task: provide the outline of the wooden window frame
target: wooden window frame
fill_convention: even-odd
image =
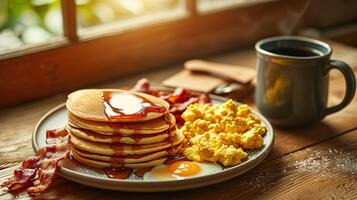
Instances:
[[[91,38],[83,39],[77,35],[76,9],[74,0],[62,0],[63,19],[65,40],[54,42],[46,47],[39,47],[20,53],[0,57],[0,107],[8,106],[65,91],[69,91],[106,80],[126,76],[137,72],[184,61],[186,59],[202,57],[219,52],[242,47],[249,45],[261,38],[282,33],[275,22],[282,16],[287,15],[288,11],[280,8],[294,5],[301,6],[301,0],[279,0],[239,6],[234,8],[201,14],[197,12],[197,0],[186,0],[186,6],[189,13],[188,17],[180,18],[173,21],[156,23],[143,26],[138,29],[128,29],[117,34],[113,34]],[[247,19],[254,19],[254,27]]]

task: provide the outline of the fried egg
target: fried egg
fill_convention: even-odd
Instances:
[[[172,163],[159,165],[155,167],[150,171],[145,173],[143,177],[144,180],[176,180],[195,177],[207,175],[209,175],[223,170],[221,166],[217,164],[209,163],[201,163],[189,161],[177,161]]]

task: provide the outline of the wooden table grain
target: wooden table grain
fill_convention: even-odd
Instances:
[[[165,199],[248,199],[357,199],[357,98],[354,98],[350,105],[343,110],[327,117],[321,121],[304,127],[294,128],[282,128],[274,127],[276,135],[276,140],[272,151],[262,163],[252,170],[245,174],[230,180],[210,186],[196,189],[175,192],[155,193],[135,193],[111,191],[93,188],[72,182],[59,177],[47,192],[35,198],[40,199]],[[31,134],[38,120],[51,108],[65,101],[67,93],[63,93],[24,104],[0,110],[0,183],[11,176],[15,168],[27,157],[34,154],[31,145]],[[152,81],[155,85],[159,85],[162,80],[180,70],[181,66],[173,66],[128,77],[89,87],[104,88],[117,88],[134,84],[138,79],[145,77]],[[213,61],[250,66],[255,66],[255,55],[253,50],[239,50],[214,57],[204,58]],[[342,98],[344,94],[344,79],[339,73],[333,72],[331,76],[329,104],[337,104]],[[334,57],[345,60],[357,71],[357,49],[330,42],[336,50]],[[30,198],[25,191],[13,195],[2,188],[0,192],[0,199],[26,199]],[[240,100],[240,101],[254,106],[252,95]]]

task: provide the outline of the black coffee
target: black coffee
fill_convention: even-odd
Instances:
[[[269,51],[276,54],[288,56],[303,57],[309,57],[322,55],[317,53],[311,50],[306,49],[294,48],[278,47],[279,48],[272,49]]]

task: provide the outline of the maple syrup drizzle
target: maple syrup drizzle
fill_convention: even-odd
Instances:
[[[109,123],[109,126],[115,130],[119,130],[123,128],[123,125],[119,123]]]
[[[169,148],[166,150],[168,154],[169,158],[170,156],[171,155],[175,155],[179,153],[177,153],[182,146],[182,144],[177,144],[179,145],[174,145]]]
[[[118,156],[123,155],[124,147],[121,145],[115,144],[111,144],[113,145],[110,145],[112,150],[114,150],[114,155]],[[143,149],[142,145],[128,145],[126,146],[130,147],[131,150],[139,150]]]
[[[144,137],[141,135],[133,135],[132,138],[135,142],[135,144],[139,143]]]
[[[111,157],[111,163],[113,164],[117,164],[118,165],[119,164],[123,164],[125,159],[126,158],[116,157]]]
[[[141,134],[137,134],[129,136],[123,136],[119,134],[111,135],[105,135],[99,134],[95,132],[88,130],[80,129],[83,131],[88,135],[96,138],[103,139],[112,139],[113,143],[121,143],[122,138],[125,137],[131,138],[134,140],[135,144],[138,144],[142,139],[149,138],[165,134],[169,135],[166,137],[171,137],[174,135],[172,134],[173,128],[172,128],[158,133],[145,135]],[[166,141],[168,141],[168,138],[166,138]]]
[[[169,125],[170,129],[171,128],[173,124],[172,123],[170,114],[169,113],[164,116],[165,122],[165,123]]]
[[[104,170],[107,175],[109,178],[122,179],[127,179],[129,177],[133,170],[129,168],[123,167],[119,167],[121,168],[105,168]]]
[[[132,145],[129,147],[133,150],[138,150],[143,149],[141,145]]]
[[[116,164],[119,165],[124,163],[125,159],[139,159],[143,157],[149,155],[147,154],[141,154],[143,155],[138,154],[135,154],[131,155],[124,155],[113,157],[115,156],[111,157],[111,162],[112,164]]]
[[[123,155],[123,150],[124,150],[122,146],[116,145],[111,145],[111,147],[114,151],[114,155]]]
[[[172,130],[168,130],[167,133],[168,135],[169,133],[169,137],[164,140],[165,142],[170,143],[170,145],[172,148],[175,144],[175,139],[174,135],[170,134],[172,133]]]
[[[121,119],[136,119],[145,117],[149,112],[161,113],[165,113],[167,111],[165,107],[154,103],[143,97],[136,95],[132,93],[118,92],[102,91],[102,101],[105,108],[105,113],[108,118],[112,120]]]
[[[104,171],[106,173],[109,178],[120,179],[126,179],[133,173],[133,169],[125,167],[119,167],[113,168],[115,167],[108,167],[110,168],[105,168]],[[178,161],[187,161],[188,159],[184,156],[181,154],[170,154],[165,162],[165,164],[167,164],[168,165]],[[154,168],[152,167],[149,167],[145,168],[140,168],[136,169],[134,173],[136,177],[143,177],[145,173],[150,171]],[[122,158],[112,158],[112,163],[120,165],[121,164],[123,164],[124,159]]]
[[[114,160],[118,160],[131,159],[129,158],[134,159],[138,159],[149,155],[152,153],[147,153],[145,154],[136,154],[122,155],[112,156],[110,157]],[[74,148],[75,147],[71,147],[72,150],[72,148],[76,151],[88,154],[101,155],[99,154],[92,153],[87,151]]]
[[[122,136],[120,135],[115,135],[111,137],[113,138],[112,139],[114,143],[120,143]]]
[[[143,123],[130,123],[130,125],[127,124],[129,123],[123,124],[125,123],[112,122],[111,123],[107,123],[111,128],[115,130],[126,129],[130,129],[137,133],[140,133],[140,130],[145,130],[149,128],[144,128],[146,127],[141,124]],[[165,123],[171,127],[173,125],[170,119],[171,117],[169,115],[166,115],[162,116],[162,118],[165,122]]]
[[[169,165],[170,164],[171,164],[177,161],[186,161],[188,160],[184,155],[180,154],[169,154],[167,160],[166,159],[165,164]]]
[[[149,167],[145,168],[140,168],[135,170],[135,175],[138,177],[143,177],[145,173],[150,171],[154,168],[152,167]]]

